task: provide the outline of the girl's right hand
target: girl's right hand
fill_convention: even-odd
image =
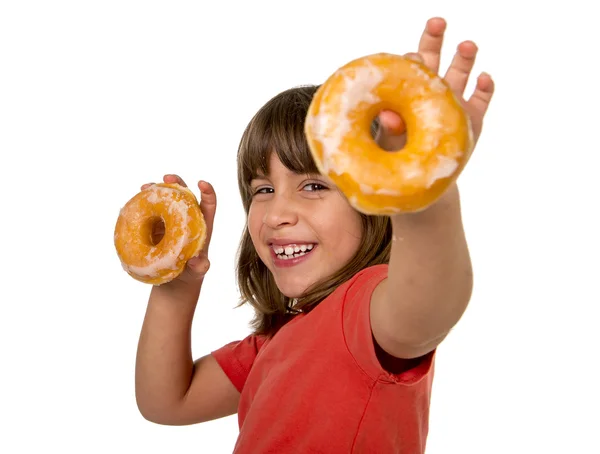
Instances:
[[[203,248],[197,256],[190,259],[183,273],[172,281],[160,286],[175,286],[179,283],[198,286],[201,283],[209,268],[210,264],[208,257],[208,252],[210,241],[212,235],[214,219],[216,210],[216,195],[214,189],[210,183],[203,181],[199,181],[198,186],[200,193],[200,207],[205,220],[207,231],[205,243]],[[178,175],[168,174],[163,177],[163,181],[170,184],[176,183],[187,188],[186,184]],[[159,225],[157,230],[153,231],[153,240],[160,240],[164,234],[164,225]],[[142,191],[155,183],[148,183],[141,186]]]

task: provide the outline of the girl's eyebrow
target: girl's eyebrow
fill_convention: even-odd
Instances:
[[[263,182],[269,179],[265,176],[261,175],[258,175],[254,177],[249,181],[248,185],[251,186],[258,184],[259,182]]]

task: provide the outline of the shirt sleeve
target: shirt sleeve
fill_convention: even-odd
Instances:
[[[231,342],[216,350],[211,352],[212,355],[236,388],[241,393],[254,361],[265,341],[263,336],[250,335],[242,340]]]
[[[428,375],[432,374],[435,355],[435,350],[419,358],[407,360],[395,359],[394,368],[399,368],[402,372],[391,372],[391,368],[385,369],[377,355],[375,341],[372,333],[370,317],[370,307],[371,297],[377,285],[387,277],[388,271],[388,264],[383,264],[370,267],[361,271],[354,276],[347,289],[343,304],[343,315],[342,320],[344,336],[348,350],[361,369],[374,380],[383,380],[392,383],[401,383],[407,385],[416,383]]]

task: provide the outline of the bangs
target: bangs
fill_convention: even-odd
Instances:
[[[255,115],[245,130],[241,140],[238,152],[238,184],[245,207],[249,198],[251,181],[258,176],[268,174],[270,154],[274,151],[283,165],[289,170],[299,174],[318,174],[319,172],[313,159],[306,139],[304,129],[305,121],[310,104],[318,86],[311,85],[289,89],[277,95],[266,103]]]

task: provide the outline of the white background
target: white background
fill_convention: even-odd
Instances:
[[[379,51],[402,53],[414,51],[427,17],[444,16],[448,22],[443,71],[460,39],[472,39],[481,47],[475,72],[488,71],[498,85],[476,153],[461,178],[465,222],[476,272],[475,292],[467,313],[439,350],[427,454],[465,453],[600,453],[600,415],[598,246],[598,73],[596,20],[583,1],[533,2],[429,1],[305,2],[91,1],[1,1],[0,6],[0,155],[1,184],[0,453],[188,452],[231,453],[237,433],[236,416],[192,427],[162,427],[145,421],[136,410],[133,379],[135,352],[149,287],[128,277],[120,267],[112,241],[118,210],[145,182],[159,180],[164,173],[178,173],[192,185],[201,178],[214,183],[219,199],[209,275],[192,330],[195,357],[248,334],[249,309],[235,309],[234,257],[244,218],[236,184],[235,154],[241,132],[256,109],[279,91],[300,84],[321,82],[339,66],[356,57]]]

